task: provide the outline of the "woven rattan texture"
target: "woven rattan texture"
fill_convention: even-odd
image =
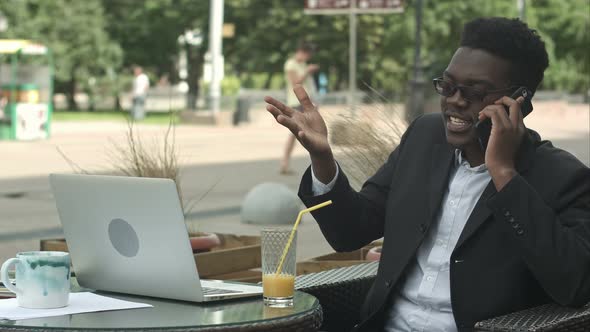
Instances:
[[[590,304],[578,309],[562,307],[555,304],[548,304],[517,312],[479,322],[475,325],[476,331],[506,331],[539,332],[554,331],[585,332],[590,331]]]
[[[322,326],[322,331],[336,331],[341,332],[350,330],[360,319],[360,309],[367,293],[372,284],[377,272],[378,262],[372,262],[363,264],[320,272],[301,276],[297,278],[295,288],[315,296],[319,301],[322,307],[324,314],[324,322]]]
[[[347,331],[358,322],[361,306],[368,290],[377,272],[378,263],[375,262],[321,272],[298,277],[296,281],[296,288],[311,294],[318,298],[324,310],[324,322],[321,330],[330,331]],[[476,331],[546,332],[553,331],[582,332],[590,332],[590,304],[577,309],[562,307],[555,304],[548,304],[479,322],[475,326]]]

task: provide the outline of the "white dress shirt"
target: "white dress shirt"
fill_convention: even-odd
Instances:
[[[481,195],[491,179],[485,164],[472,168],[467,161],[463,160],[460,150],[455,150],[455,165],[450,174],[450,180],[442,201],[442,205],[437,218],[419,248],[413,262],[407,268],[393,295],[391,309],[386,315],[385,331],[392,332],[404,331],[411,332],[417,331],[424,332],[453,331],[457,330],[451,307],[449,263],[451,254],[470,215]],[[330,183],[324,184],[317,179],[312,171],[312,191],[315,196],[327,193],[333,188],[339,173],[338,167],[336,175]]]

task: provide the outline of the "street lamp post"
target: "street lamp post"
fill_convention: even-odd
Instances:
[[[519,15],[520,20],[525,21],[526,19],[526,0],[516,0],[517,2],[517,7]]]
[[[224,8],[224,0],[210,0],[210,22],[209,27],[210,31],[209,40],[209,51],[211,58],[211,78],[209,90],[209,104],[214,115],[217,116],[220,109],[221,85],[221,80],[223,76],[222,36]]]
[[[354,12],[356,1],[350,1],[349,26],[349,84],[348,107],[353,113],[356,105],[355,96],[357,87],[356,83],[356,63],[357,57],[356,53],[357,47],[357,16],[355,12]]]
[[[416,0],[416,16],[415,49],[413,79],[410,83],[410,99],[406,109],[406,119],[409,123],[424,112],[424,104],[425,94],[424,90],[425,86],[425,81],[423,71],[423,67],[421,63],[421,40],[422,18],[422,14],[423,0]]]

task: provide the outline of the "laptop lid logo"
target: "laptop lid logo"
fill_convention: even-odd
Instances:
[[[131,225],[126,221],[119,218],[111,220],[108,226],[108,233],[110,241],[115,250],[125,257],[132,257],[136,256],[139,250],[139,240],[137,235],[135,231]]]

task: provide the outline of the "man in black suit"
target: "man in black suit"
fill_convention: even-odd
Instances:
[[[312,164],[303,177],[299,195],[307,206],[331,199],[333,204],[313,213],[326,239],[338,251],[355,250],[380,237],[385,237],[377,276],[364,304],[358,331],[471,331],[476,321],[553,301],[563,305],[578,306],[590,301],[590,170],[570,154],[541,139],[537,133],[525,128],[521,111],[522,97],[515,100],[509,97],[518,87],[525,86],[534,93],[549,62],[544,44],[537,34],[520,21],[502,18],[475,19],[465,25],[460,45],[440,79],[435,80],[436,91],[441,95],[441,114],[424,115],[412,123],[387,161],[364,185],[360,192],[354,191],[333,158],[324,121],[301,86],[294,90],[305,111],[297,112],[272,98],[266,97],[267,109],[280,124],[288,128],[309,152]],[[475,129],[475,123],[491,118],[492,128],[487,149],[482,148]]]

